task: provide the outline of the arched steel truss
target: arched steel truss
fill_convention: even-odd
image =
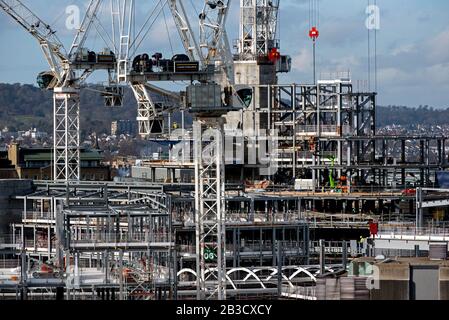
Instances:
[[[251,280],[255,281],[259,284],[261,289],[266,289],[268,284],[272,283],[273,279],[276,279],[278,273],[278,269],[273,267],[268,267],[266,268],[258,268],[254,269],[244,268],[232,268],[226,272],[226,278],[227,282],[234,290],[238,290],[238,286],[236,282],[249,284]],[[307,279],[316,284],[317,278],[316,278],[320,273],[320,268],[317,266],[287,266],[282,268],[282,276],[283,282],[292,288],[295,288],[294,281],[296,279]],[[178,281],[182,275],[189,274],[193,276],[196,281],[197,274],[193,269],[185,268],[177,272]],[[246,275],[240,280],[233,280],[231,276],[240,272],[244,273]],[[336,268],[330,267],[325,267],[326,272],[334,272]],[[269,271],[269,276],[259,276],[260,273]],[[206,270],[206,273],[216,272],[216,268]],[[287,271],[293,271],[291,274],[287,274]],[[250,283],[254,285],[254,282]]]

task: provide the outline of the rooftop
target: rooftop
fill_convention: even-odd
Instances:
[[[52,149],[47,149],[43,150],[37,149],[35,150],[29,149],[27,150],[22,150],[24,157],[24,162],[33,161],[52,161]],[[99,161],[103,159],[100,151],[96,150],[91,150],[87,151],[85,150],[81,150],[80,157],[82,161]]]

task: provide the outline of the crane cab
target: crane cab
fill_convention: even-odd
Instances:
[[[90,51],[86,48],[81,48],[77,54],[75,58],[76,63],[77,62],[86,63],[96,63],[96,53],[92,51]]]
[[[57,83],[57,79],[52,71],[46,71],[39,73],[39,75],[37,77],[37,83],[39,87],[39,88],[49,90],[53,89],[56,85]]]
[[[198,61],[191,61],[187,55],[183,54],[178,54],[174,55],[171,59],[164,59],[162,53],[157,52],[150,57],[147,53],[136,56],[133,60],[132,67],[134,73],[141,74],[155,73],[178,74],[185,74],[198,73],[200,70],[200,66]]]
[[[116,58],[114,52],[112,52],[109,48],[105,48],[103,51],[97,54],[96,59],[97,64],[112,64],[116,63]]]

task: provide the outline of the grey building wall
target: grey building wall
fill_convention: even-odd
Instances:
[[[23,200],[18,200],[12,199],[12,196],[20,195],[24,195],[28,194],[32,192],[32,180],[0,180],[0,238],[5,236],[10,233],[10,223],[17,223],[21,221],[22,214],[23,210]]]

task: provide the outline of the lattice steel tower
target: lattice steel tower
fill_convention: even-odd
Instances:
[[[271,49],[279,47],[276,40],[279,6],[279,0],[240,0],[240,35],[238,49],[240,60],[254,60],[258,57],[268,55]]]

